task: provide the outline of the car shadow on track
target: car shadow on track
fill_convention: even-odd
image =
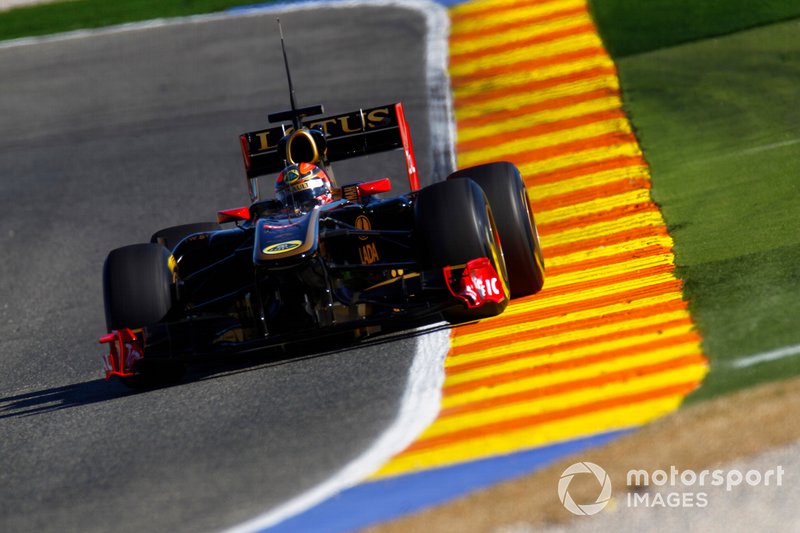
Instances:
[[[24,417],[57,411],[62,409],[87,405],[111,400],[131,394],[131,392],[121,385],[100,379],[90,381],[26,392],[0,398],[0,419]]]
[[[435,332],[450,329],[451,326],[443,322],[431,324],[420,324],[414,329],[399,329],[355,342],[348,342],[329,338],[324,342],[302,342],[289,345],[286,350],[271,349],[228,357],[224,360],[216,359],[194,364],[185,375],[181,382],[193,382],[221,378],[238,374],[256,371],[265,368],[295,363],[328,356],[337,353],[362,351],[400,341],[409,340]]]
[[[440,323],[412,330],[403,330],[366,339],[356,343],[325,343],[324,349],[309,343],[292,345],[286,350],[270,349],[222,358],[208,359],[192,364],[179,382],[140,390],[130,389],[116,380],[97,379],[84,382],[29,391],[0,398],[0,420],[33,416],[71,408],[109,401],[162,388],[179,386],[190,383],[223,378],[276,366],[289,364],[330,355],[334,353],[350,352],[388,344],[400,340],[408,340],[448,328],[448,324]]]

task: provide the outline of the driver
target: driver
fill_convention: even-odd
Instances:
[[[315,206],[327,204],[332,201],[332,182],[324,170],[314,164],[303,162],[303,163],[288,165],[278,176],[275,188],[275,196],[286,208],[303,211],[311,210]]]

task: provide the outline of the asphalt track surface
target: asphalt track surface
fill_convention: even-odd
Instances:
[[[200,365],[183,385],[138,394],[100,378],[102,348],[95,341],[103,331],[101,264],[110,248],[147,240],[153,231],[170,225],[212,219],[217,209],[245,205],[246,195],[237,134],[265,126],[267,113],[287,108],[288,100],[273,14],[132,31],[0,49],[0,404],[0,531],[202,531],[233,525],[311,488],[367,447],[395,416],[417,340],[412,338],[379,345],[281,361],[262,354],[233,362]],[[299,105],[322,103],[333,113],[403,100],[413,133],[421,176],[431,175],[424,56],[425,21],[418,12],[389,7],[321,10],[282,15]],[[403,157],[392,154],[337,167],[338,180],[403,175]]]

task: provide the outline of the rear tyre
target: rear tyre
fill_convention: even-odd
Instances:
[[[475,258],[488,257],[501,279],[503,285],[507,285],[507,273],[497,229],[488,200],[479,186],[471,179],[456,179],[430,185],[419,192],[415,205],[415,217],[426,268],[441,268],[448,265],[462,265]],[[456,307],[443,313],[444,318],[450,323],[460,323],[498,315],[504,310],[507,304],[506,300],[499,304],[489,302],[475,309]]]
[[[151,236],[150,242],[161,244],[171,251],[173,251],[179,242],[190,235],[197,233],[204,233],[221,230],[221,226],[213,222],[203,222],[201,223],[194,223],[175,226],[162,229],[158,231]]]
[[[512,298],[527,296],[539,292],[544,284],[544,261],[534,218],[526,188],[519,171],[511,162],[495,162],[460,170],[449,176],[447,180],[470,178],[480,185],[489,200],[499,232],[508,272],[510,288]]]

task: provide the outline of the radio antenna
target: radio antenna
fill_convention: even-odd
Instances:
[[[280,18],[276,18],[279,30],[282,51],[288,83],[290,96],[290,102],[292,113],[292,122],[295,132],[301,128],[300,117],[296,107],[294,90],[287,57]]]

